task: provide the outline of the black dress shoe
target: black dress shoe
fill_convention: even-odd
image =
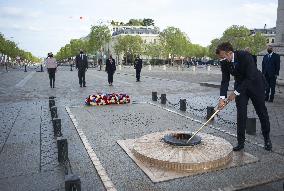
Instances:
[[[233,148],[233,151],[239,151],[243,149],[244,149],[244,145],[240,144],[239,144]]]
[[[268,140],[265,140],[264,149],[268,151],[271,151],[272,149],[272,144],[270,139],[266,139]]]
[[[273,99],[269,99],[268,103],[269,102],[273,102]]]
[[[82,85],[79,86],[82,87]]]
[[[86,85],[83,85],[83,87],[86,87]]]

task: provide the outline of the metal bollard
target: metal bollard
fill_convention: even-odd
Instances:
[[[54,135],[55,137],[59,137],[62,136],[61,127],[61,119],[57,118],[53,118],[52,122],[53,124]]]
[[[161,94],[161,104],[166,104],[166,94]]]
[[[50,110],[51,110],[51,115],[52,119],[57,118],[58,117],[57,112],[57,107],[56,106],[52,106]]]
[[[157,92],[152,92],[152,101],[157,101]]]
[[[81,191],[81,183],[80,179],[77,175],[71,174],[67,175],[65,177],[65,191]]]
[[[58,159],[59,163],[60,163],[64,162],[68,160],[68,146],[67,139],[60,137],[58,137],[57,140],[58,155]]]
[[[186,99],[180,99],[180,110],[182,111],[186,111]]]
[[[246,123],[246,133],[250,135],[256,135],[256,118],[247,118]]]
[[[55,100],[53,99],[49,99],[49,107],[51,111],[51,107],[55,106]]]
[[[215,110],[215,108],[211,106],[207,106],[207,114],[206,119],[208,119],[214,114]]]

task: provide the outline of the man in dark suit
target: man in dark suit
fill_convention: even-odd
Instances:
[[[142,60],[139,56],[139,54],[135,60],[134,69],[136,69],[136,82],[139,82],[140,80],[140,75],[142,67]]]
[[[268,46],[267,50],[268,54],[267,54],[263,57],[262,66],[262,72],[265,77],[266,81],[267,81],[268,85],[266,88],[265,97],[265,101],[273,102],[274,98],[276,82],[277,76],[279,75],[280,65],[280,56],[277,54],[273,52],[273,48],[270,46]],[[270,94],[270,98],[269,95],[269,93]],[[270,93],[271,92],[271,95]]]
[[[82,49],[80,50],[80,54],[76,56],[75,62],[76,64],[76,69],[78,69],[78,75],[80,87],[82,87],[83,84],[83,87],[86,87],[85,76],[85,72],[87,71],[88,67],[88,59],[86,55],[84,53]]]
[[[238,144],[232,150],[237,151],[244,149],[245,137],[245,132],[247,116],[247,107],[248,101],[250,98],[260,120],[262,133],[264,137],[264,147],[267,151],[272,149],[272,144],[269,136],[270,130],[270,125],[268,113],[265,104],[265,90],[264,79],[261,73],[257,68],[253,60],[253,57],[248,52],[244,51],[234,51],[232,45],[228,42],[219,44],[216,50],[216,53],[222,61],[221,64],[222,78],[220,92],[220,98],[219,102],[218,109],[222,110],[227,103],[225,100],[227,96],[227,92],[229,84],[230,76],[231,75],[235,76],[234,92],[231,93],[227,99],[227,101],[231,101],[236,99],[237,115],[237,136]]]
[[[257,56],[251,53],[253,52],[251,50],[248,46],[247,48],[246,46],[245,51],[249,52],[252,56],[255,63],[257,66]]]
[[[108,74],[108,82],[111,87],[113,83],[113,76],[116,70],[115,60],[112,58],[112,54],[110,54],[109,59],[106,60],[106,66],[105,70]]]

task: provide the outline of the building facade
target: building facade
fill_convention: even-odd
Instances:
[[[117,42],[118,37],[121,36],[131,35],[135,36],[137,35],[141,37],[143,41],[143,44],[147,44],[151,43],[156,44],[159,40],[159,36],[160,32],[158,28],[153,26],[120,26],[110,25],[109,28],[111,32],[111,41],[104,46],[104,49],[107,55],[111,53],[115,59],[116,57],[117,62],[120,63],[122,62],[123,55],[116,55],[115,51],[114,50],[114,46]],[[147,57],[142,55],[141,54],[142,59]]]
[[[254,35],[258,32],[262,34],[266,39],[267,46],[268,45],[270,45],[275,43],[276,33],[276,27],[272,27],[274,28],[269,28],[265,29],[267,28],[259,29],[254,29],[250,30],[252,35]]]

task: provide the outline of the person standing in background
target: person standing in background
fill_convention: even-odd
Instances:
[[[112,58],[112,54],[110,54],[109,57],[110,58],[106,60],[106,66],[105,70],[108,74],[108,82],[111,87],[113,83],[113,76],[116,70],[115,59]]]
[[[46,58],[45,63],[47,67],[47,71],[49,75],[50,83],[50,88],[55,88],[55,75],[57,68],[57,64],[56,60],[53,56],[52,52],[50,52],[49,54],[48,52],[48,57]]]
[[[135,60],[134,69],[136,69],[136,82],[139,82],[140,81],[140,77],[142,66],[142,60],[139,56],[139,54]]]
[[[270,46],[268,46],[267,50],[268,54],[267,54],[263,57],[262,66],[262,72],[265,77],[266,81],[267,81],[268,85],[266,88],[265,95],[265,101],[273,102],[275,93],[276,80],[278,75],[279,75],[280,65],[280,56],[277,54],[273,52],[273,48]],[[270,93],[270,97],[269,95]]]
[[[76,64],[76,69],[78,69],[78,72],[79,84],[81,88],[83,84],[83,87],[86,87],[85,76],[85,72],[87,71],[88,67],[88,59],[86,55],[84,53],[82,49],[80,49],[80,54],[76,56],[75,62]]]

